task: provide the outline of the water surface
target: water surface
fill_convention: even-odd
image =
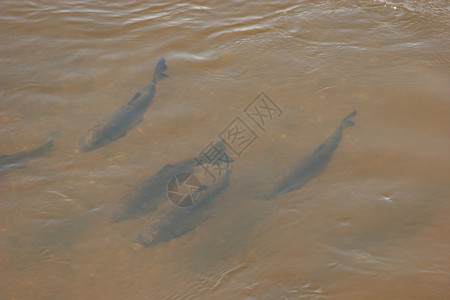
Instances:
[[[40,146],[51,132],[60,130],[52,153],[7,170],[0,175],[0,288],[3,299],[445,299],[450,293],[449,195],[450,167],[450,44],[449,4],[445,1],[360,1],[172,1],[168,2],[116,1],[4,1],[0,5],[0,156]],[[202,225],[189,234],[153,248],[136,251],[131,247],[134,236],[151,215],[118,224],[109,223],[114,207],[140,183],[168,164],[196,156],[237,117],[245,117],[244,108],[263,91],[282,109],[282,115],[269,121],[263,131],[248,121],[259,137],[234,160],[229,188]],[[170,77],[158,84],[154,101],[141,123],[120,140],[90,153],[75,153],[77,141],[101,119],[131,99],[136,92],[150,82],[158,58],[165,57]],[[326,171],[302,188],[270,201],[255,200],[255,193],[282,178],[292,164],[306,157],[336,129],[342,118],[357,109],[356,126],[345,130],[343,138]]]

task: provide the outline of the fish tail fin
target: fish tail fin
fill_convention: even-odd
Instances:
[[[155,69],[153,78],[153,82],[157,82],[168,77],[170,76],[168,75],[163,72],[167,70],[167,67],[165,63],[165,59],[164,57],[159,60]]]
[[[354,111],[347,116],[341,121],[341,127],[342,129],[350,127],[355,125],[355,123],[351,120],[357,113],[358,112]]]
[[[59,135],[60,131],[58,130],[53,132],[48,136],[48,137],[46,141],[46,143],[48,143],[52,142],[57,135]]]
[[[53,142],[54,138],[61,132],[58,130],[53,132],[48,136],[48,137],[44,145],[45,151],[46,153],[50,152],[53,148]]]
[[[221,138],[218,142],[213,145],[214,148],[219,149],[224,152],[225,152],[227,147],[226,148],[226,144],[224,140],[222,139]]]
[[[236,161],[235,160],[231,158],[229,154],[226,153],[227,148],[227,144],[224,139],[221,138],[214,146],[215,147],[221,151],[225,154],[225,157],[222,157],[224,162],[228,163],[232,163]]]

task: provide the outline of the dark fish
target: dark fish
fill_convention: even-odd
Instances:
[[[302,161],[296,166],[292,170],[289,175],[280,182],[274,185],[270,190],[257,195],[257,198],[266,200],[271,199],[301,188],[302,187],[314,178],[318,176],[325,170],[329,163],[342,138],[342,133],[344,129],[356,125],[351,119],[356,115],[356,110],[343,119],[340,125],[329,138],[322,143],[308,158]]]
[[[229,185],[229,180],[230,170],[226,170],[215,182],[208,186],[203,185],[198,188],[197,192],[201,192],[199,200],[193,205],[189,207],[180,207],[168,201],[166,205],[152,216],[149,223],[145,225],[135,238],[134,243],[135,248],[155,246],[155,245],[166,242],[179,237],[191,231],[201,224],[205,219],[210,209]]]
[[[168,164],[165,166],[153,176],[147,179],[138,186],[134,192],[125,199],[126,200],[115,212],[112,218],[112,222],[120,222],[129,219],[135,218],[139,216],[150,212],[157,209],[161,202],[167,199],[167,186],[172,177],[179,173],[191,171],[195,167],[196,161],[193,159],[187,159],[174,165]]]
[[[156,83],[161,80],[169,76],[163,72],[167,69],[164,58],[161,58],[158,62],[154,72],[153,78],[150,84],[145,87],[141,92],[136,93],[134,97],[126,104],[116,111],[101,121],[86,133],[78,142],[78,147],[80,152],[89,152],[106,145],[126,135],[128,131],[140,123],[142,117],[152,102],[156,89]]]
[[[156,209],[164,200],[168,200],[167,191],[169,181],[176,175],[182,173],[191,173],[201,160],[201,156],[184,160],[175,164],[168,164],[165,166],[153,176],[141,183],[132,194],[127,196],[123,203],[115,212],[112,218],[113,223],[137,217],[141,215],[146,214]],[[221,141],[212,146],[225,154],[226,147],[224,142]]]
[[[0,169],[5,168],[9,166],[20,162],[26,159],[32,158],[44,155],[52,151],[53,145],[53,141],[55,137],[59,134],[59,131],[54,131],[56,132],[51,133],[47,139],[44,145],[38,147],[30,150],[18,152],[18,153],[10,155],[4,155],[0,156]]]

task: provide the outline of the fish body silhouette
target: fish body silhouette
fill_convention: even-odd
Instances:
[[[257,193],[256,197],[265,200],[273,199],[297,189],[299,189],[316,177],[323,173],[330,161],[334,153],[338,147],[342,138],[343,132],[344,129],[356,125],[351,119],[356,115],[356,110],[342,120],[338,128],[334,131],[332,135],[325,140],[310,156],[293,167],[289,175],[273,186],[267,191],[261,193]]]
[[[78,142],[78,150],[81,152],[89,152],[113,142],[126,135],[129,130],[133,128],[141,122],[143,116],[152,102],[156,91],[156,84],[159,81],[169,76],[163,72],[167,69],[164,58],[161,58],[158,62],[154,72],[153,78],[150,84],[145,87],[141,92],[136,93],[134,97],[126,104],[121,107],[116,111],[101,121],[88,131]]]

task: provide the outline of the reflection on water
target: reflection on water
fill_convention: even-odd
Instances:
[[[280,299],[316,298],[345,299],[444,299],[449,293],[448,222],[450,126],[449,84],[449,4],[444,1],[286,1],[242,2],[198,1],[144,2],[72,1],[47,2],[6,0],[0,4],[1,40],[0,156],[39,148],[48,133],[60,130],[51,153],[27,159],[19,166],[0,173],[0,288],[5,299]],[[263,90],[284,112],[262,129],[254,127],[254,141],[234,158],[229,188],[211,209],[202,224],[189,233],[161,245],[137,251],[130,246],[136,233],[151,219],[152,214],[118,223],[109,222],[121,201],[164,166],[195,157],[239,117],[245,116],[245,107]],[[76,153],[77,142],[89,129],[130,100],[136,92],[150,81],[158,58],[165,57],[170,78],[159,83],[153,102],[140,123],[123,137],[90,153]],[[293,164],[304,159],[335,130],[343,116],[357,109],[357,126],[343,132],[342,140],[325,171],[302,187],[268,201],[255,200],[254,195],[286,177]]]

